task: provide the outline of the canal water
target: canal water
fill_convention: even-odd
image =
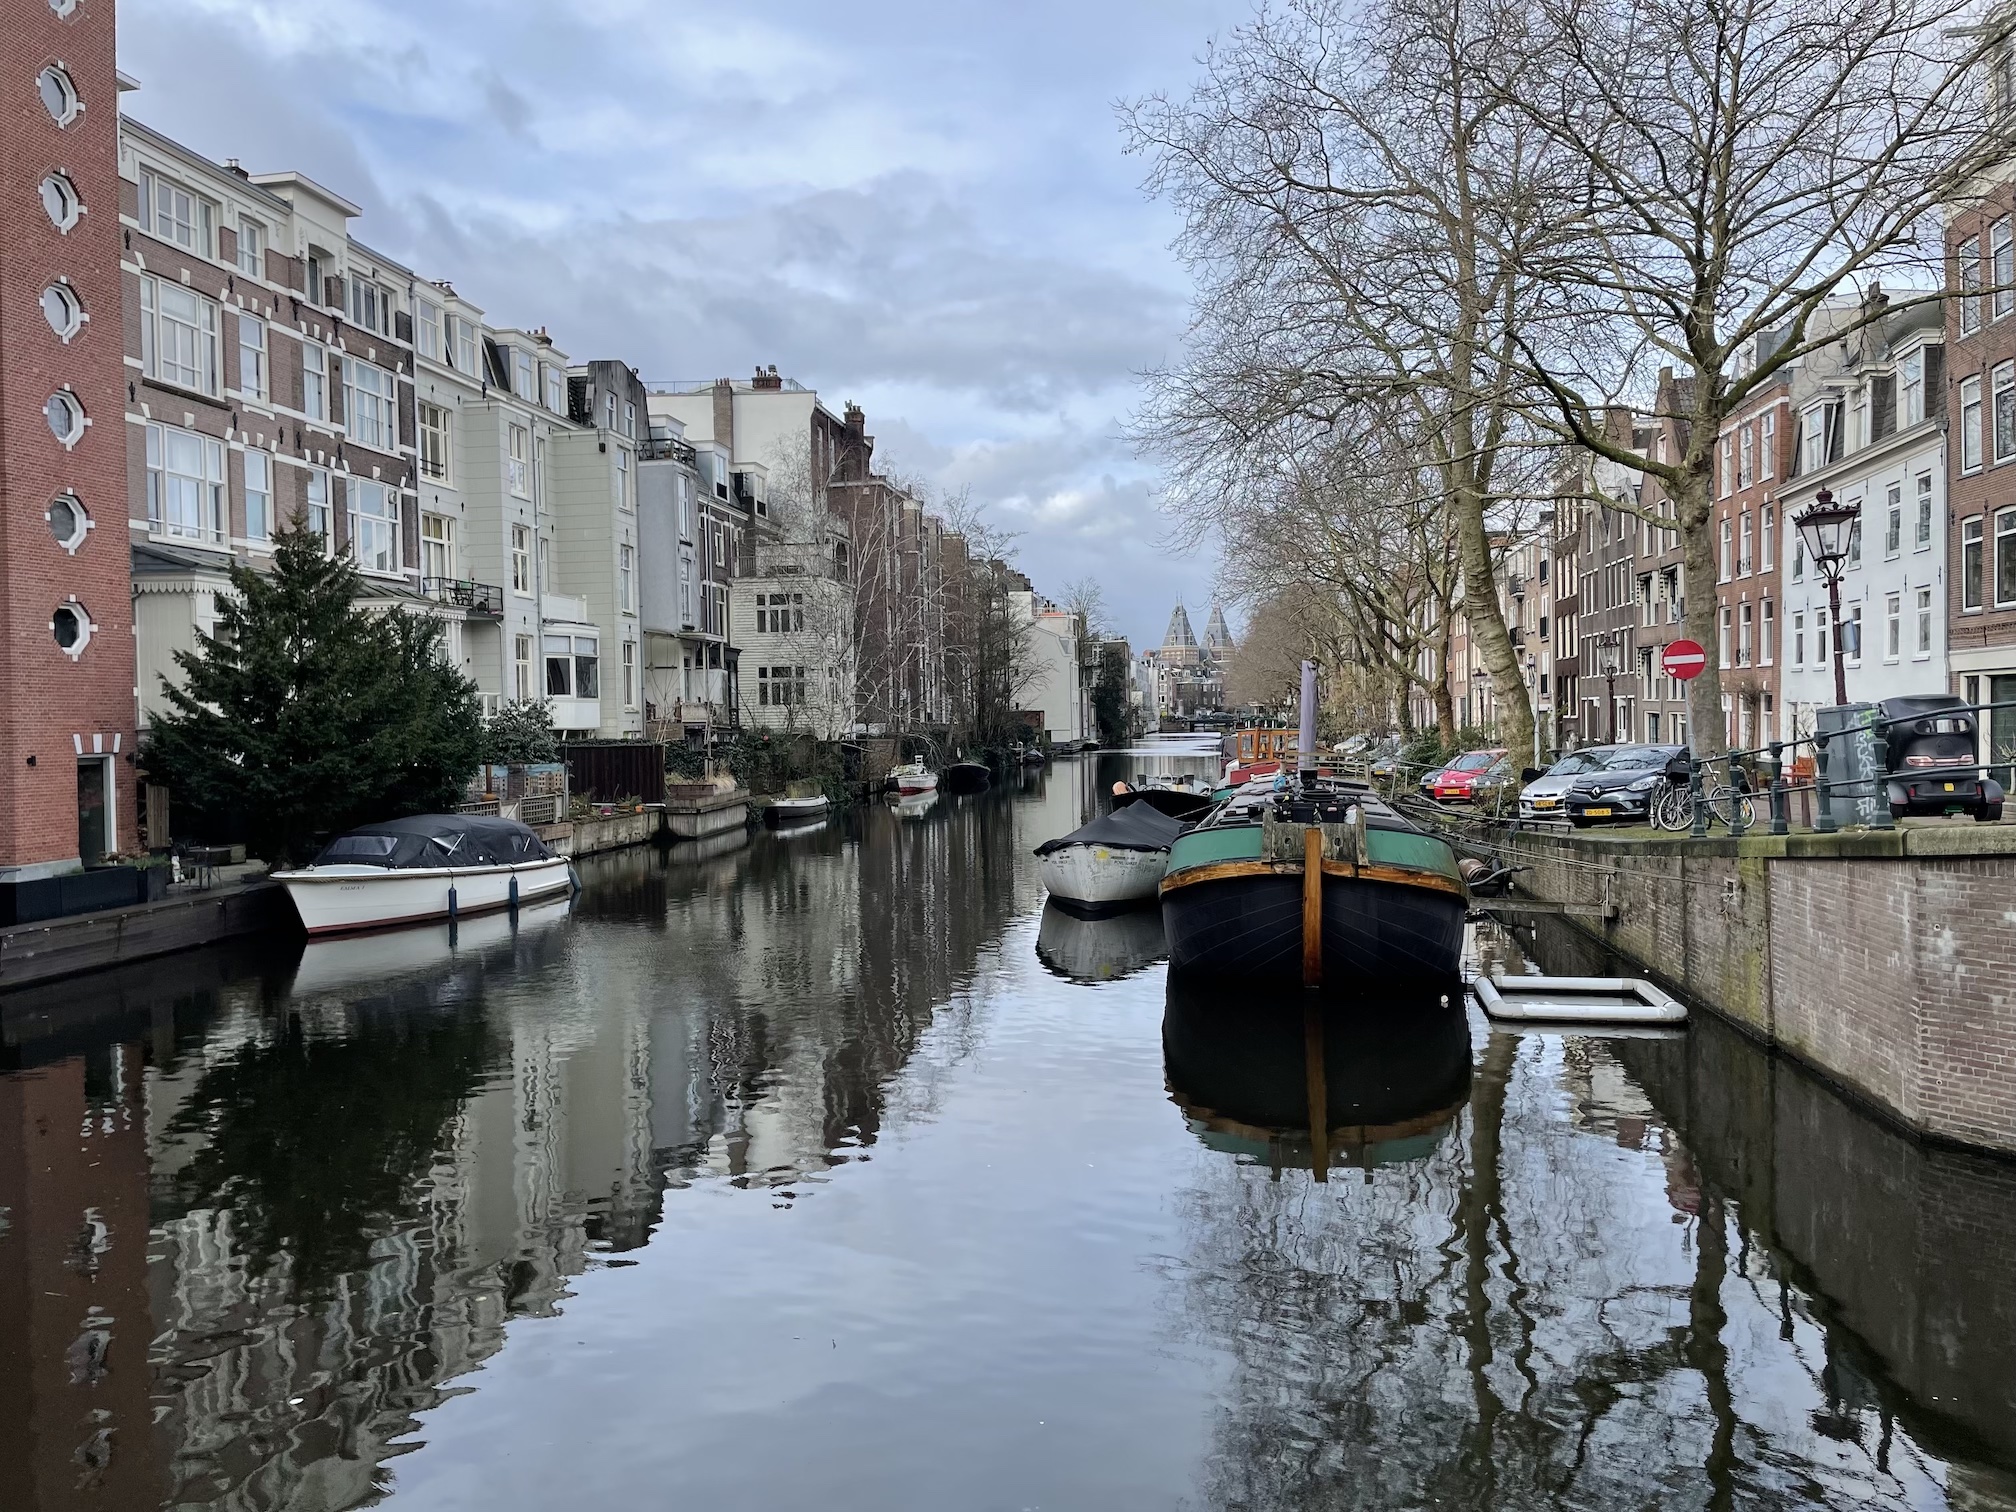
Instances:
[[[819,827],[590,860],[578,901],[445,928],[336,943],[211,950],[0,1001],[0,1509],[344,1508],[1065,1509],[2016,1507],[2016,1174],[2007,1164],[1915,1145],[1709,1019],[1667,1038],[1492,1032],[1471,1013],[1392,1003],[1323,1023],[1329,1113],[1311,1121],[1301,1004],[1168,986],[1154,914],[1088,925],[1045,910],[1031,847],[1091,816],[1113,779],[1180,765],[1161,753],[1063,760],[996,793],[874,808]],[[1480,956],[1600,969],[1575,940],[1481,936]]]

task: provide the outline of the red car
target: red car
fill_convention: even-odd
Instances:
[[[1435,776],[1429,786],[1429,795],[1440,802],[1472,802],[1478,797],[1480,784],[1486,787],[1501,781],[1509,770],[1506,749],[1497,749],[1466,752]]]

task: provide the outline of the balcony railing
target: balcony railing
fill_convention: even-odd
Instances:
[[[650,437],[639,442],[639,456],[641,461],[675,461],[691,467],[696,465],[696,452],[692,445],[682,440],[666,437]]]
[[[423,593],[437,602],[462,608],[473,614],[502,617],[502,590],[496,586],[469,579],[438,577],[424,577],[421,584]]]

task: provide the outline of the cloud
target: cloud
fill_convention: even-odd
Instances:
[[[1120,626],[1138,640],[1158,639],[1173,597],[1208,598],[1210,562],[1163,557],[1150,473],[1118,436],[1138,371],[1165,362],[1181,339],[1189,288],[1165,249],[1174,225],[1137,191],[1142,166],[1121,154],[1110,102],[1153,88],[1183,89],[1208,35],[1244,17],[1248,0],[1029,0],[1016,7],[964,7],[905,0],[848,8],[780,0],[759,9],[667,6],[652,0],[347,0],[157,0],[122,12],[121,63],[144,84],[127,108],[197,150],[263,170],[302,170],[367,207],[359,235],[430,277],[447,278],[502,324],[548,327],[570,356],[621,356],[653,379],[699,378],[773,363],[838,403],[861,401],[889,459],[943,490],[965,489],[1014,530],[1023,567],[1049,592],[1087,573],[1101,578]]]

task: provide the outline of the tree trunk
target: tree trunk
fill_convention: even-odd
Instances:
[[[1515,753],[1531,753],[1534,732],[1532,705],[1516,651],[1513,647],[1498,597],[1489,539],[1483,516],[1483,502],[1471,485],[1459,483],[1452,498],[1464,586],[1464,610],[1472,643],[1478,648],[1493,684],[1499,710],[1498,739]]]
[[[1688,684],[1689,747],[1697,758],[1723,754],[1728,750],[1719,659],[1716,544],[1713,535],[1712,465],[1714,428],[1709,427],[1707,448],[1701,452],[1696,466],[1693,457],[1674,499],[1676,516],[1680,519],[1683,548],[1685,613],[1683,618],[1688,637],[1700,644],[1706,652],[1705,670]]]
[[[1444,749],[1453,750],[1458,742],[1453,698],[1449,686],[1449,618],[1446,614],[1441,621],[1441,631],[1434,653],[1435,678],[1433,696],[1438,733]]]

